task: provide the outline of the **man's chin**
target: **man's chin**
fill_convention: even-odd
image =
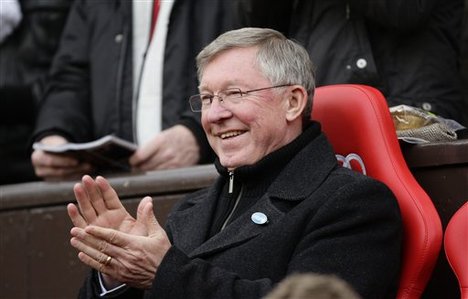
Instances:
[[[221,165],[225,167],[226,168],[231,171],[240,166],[238,161],[233,157],[220,157],[219,160]]]

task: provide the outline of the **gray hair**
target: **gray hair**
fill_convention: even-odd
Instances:
[[[264,28],[255,28],[248,27],[226,32],[218,37],[203,49],[198,55],[196,59],[199,81],[201,82],[205,67],[218,55],[228,50],[236,48],[241,48],[258,47],[256,59],[256,63],[260,70],[273,85],[290,84],[295,84],[303,86],[308,91],[308,101],[303,113],[303,124],[309,124],[315,86],[315,75],[314,66],[306,49],[299,44],[287,38],[282,34],[276,30]]]

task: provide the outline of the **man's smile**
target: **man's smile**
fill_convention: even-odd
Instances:
[[[217,136],[224,140],[225,139],[226,139],[238,136],[246,132],[246,131],[239,130],[235,130],[233,131],[229,131],[217,134]]]

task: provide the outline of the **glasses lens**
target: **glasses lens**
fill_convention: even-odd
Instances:
[[[232,89],[229,89],[224,91],[223,93],[223,97],[224,97],[226,101],[233,103],[238,103],[241,99],[243,95],[241,90],[236,88]]]
[[[202,109],[202,101],[200,95],[194,95],[189,98],[189,102],[192,110],[194,112],[200,112]]]
[[[210,94],[202,94],[191,96],[189,100],[190,105],[193,112],[201,112],[203,108],[209,108],[212,102],[214,97],[218,97],[220,102],[233,103],[238,103],[243,96],[243,92],[239,89],[235,88],[233,89],[228,89],[219,93],[217,96]]]

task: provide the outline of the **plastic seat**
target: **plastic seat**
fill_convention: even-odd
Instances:
[[[441,248],[443,234],[440,218],[431,200],[427,194],[417,182],[409,170],[402,154],[393,123],[385,98],[377,89],[362,85],[344,84],[324,86],[317,88],[314,100],[312,118],[321,122],[323,130],[330,140],[338,159],[346,166],[365,173],[365,174],[383,182],[392,190],[396,197],[400,207],[404,229],[403,251],[400,281],[397,298],[420,298],[430,278]]]
[[[468,299],[468,201],[453,215],[448,224],[445,231],[444,242],[445,253],[448,261],[459,282],[461,297],[463,299]]]

